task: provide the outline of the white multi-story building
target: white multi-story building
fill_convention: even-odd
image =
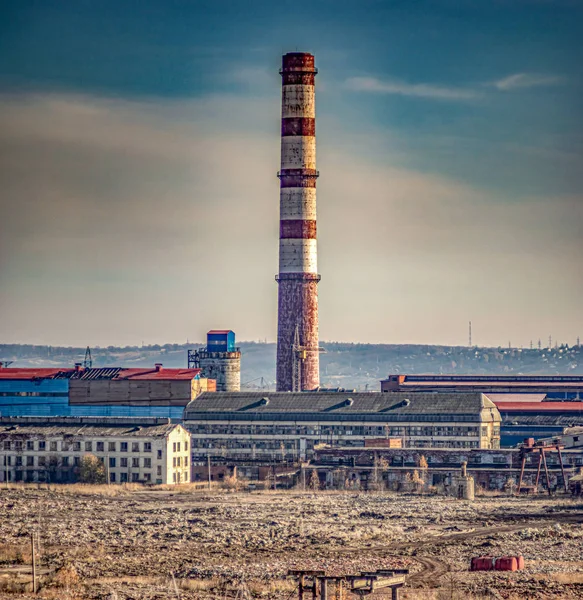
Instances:
[[[124,483],[129,482],[167,484],[190,482],[190,434],[179,424],[171,423],[169,419],[151,418],[125,418],[105,417],[95,418],[59,417],[51,418],[16,417],[12,418],[0,418],[0,481],[57,482],[78,482],[83,456],[94,455],[105,464],[106,479],[111,483]]]

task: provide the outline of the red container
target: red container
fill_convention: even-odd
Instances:
[[[493,557],[484,556],[480,557],[473,557],[471,560],[471,571],[489,571],[494,570],[495,560]]]
[[[514,571],[518,570],[518,562],[516,557],[512,556],[507,556],[505,557],[501,557],[496,559],[495,564],[495,570],[500,571]]]
[[[517,566],[518,570],[523,570],[524,568],[524,557],[522,556],[516,556]]]

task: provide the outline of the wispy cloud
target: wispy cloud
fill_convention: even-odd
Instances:
[[[474,90],[462,88],[443,86],[421,83],[415,84],[390,80],[384,81],[371,77],[356,77],[350,78],[346,81],[346,86],[350,89],[357,91],[399,95],[441,100],[468,100],[476,97],[479,94]]]
[[[522,89],[536,87],[559,85],[564,82],[564,78],[559,76],[523,73],[517,73],[498,80],[492,83],[493,86],[502,91],[509,91],[517,89]]]

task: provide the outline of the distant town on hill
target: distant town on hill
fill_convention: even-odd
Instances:
[[[551,348],[493,348],[427,345],[361,344],[353,343],[322,342],[323,351],[320,358],[321,386],[375,391],[380,389],[379,381],[389,374],[410,373],[453,374],[583,374],[583,346],[558,345]],[[187,367],[187,350],[202,347],[203,343],[191,343],[124,347],[90,348],[93,367],[110,366],[139,367],[161,363],[167,367]],[[10,367],[69,367],[84,360],[86,348],[39,346],[20,344],[0,344],[0,362],[13,361]],[[276,344],[272,343],[242,342],[240,346],[242,354],[242,389],[275,389],[275,375]]]

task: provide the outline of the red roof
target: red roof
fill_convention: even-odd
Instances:
[[[125,379],[140,380],[188,380],[193,379],[201,373],[201,369],[181,369],[163,368],[163,367],[158,370],[156,368],[128,369],[122,369],[114,379],[117,380]]]
[[[188,380],[193,379],[201,373],[201,369],[184,369],[156,367],[148,368],[136,368],[122,369],[116,374],[116,369],[104,369],[113,372],[108,378],[115,380],[131,379],[136,380]],[[45,378],[52,379],[60,375],[67,379],[71,374],[76,373],[76,369],[62,368],[0,368],[0,380],[31,380],[37,378]],[[80,369],[79,374],[88,373],[91,371],[85,369]],[[98,368],[92,371],[98,371]]]
[[[207,335],[212,334],[222,334],[220,335],[228,334],[232,332],[232,330],[211,330],[207,332]]]
[[[583,402],[498,402],[494,401],[500,412],[536,412],[540,413],[551,412],[583,412]]]
[[[62,368],[0,368],[0,379],[9,380],[28,380],[36,378],[53,378],[62,373],[68,374],[74,372],[76,369]]]

